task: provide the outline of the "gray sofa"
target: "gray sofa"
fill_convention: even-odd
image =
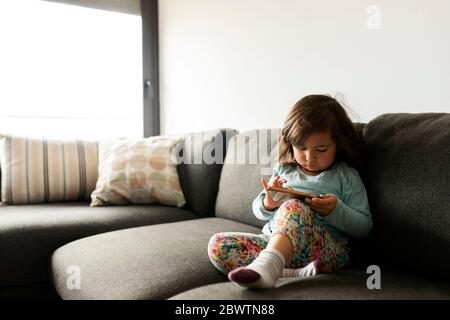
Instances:
[[[263,290],[243,289],[227,281],[226,277],[213,267],[207,256],[207,242],[213,234],[226,231],[260,233],[265,221],[256,220],[251,211],[251,203],[261,188],[259,181],[262,172],[270,173],[270,163],[261,151],[255,160],[250,150],[264,151],[269,146],[275,149],[266,151],[272,158],[275,153],[279,129],[257,130],[237,134],[232,130],[219,130],[215,132],[216,139],[206,140],[203,145],[189,150],[202,153],[217,139],[227,147],[224,164],[183,164],[179,166],[181,184],[188,203],[184,209],[160,206],[140,206],[89,208],[84,204],[64,204],[11,207],[0,207],[0,254],[6,263],[0,264],[0,286],[7,297],[25,287],[29,297],[35,297],[43,292],[65,299],[338,299],[450,299],[450,172],[447,167],[450,163],[450,114],[428,113],[424,114],[384,114],[365,124],[357,124],[364,143],[363,151],[364,167],[359,170],[365,183],[374,220],[374,230],[367,239],[351,239],[351,264],[343,270],[306,279],[281,279],[279,288]],[[381,289],[369,289],[367,267],[377,265],[381,272]],[[71,287],[68,282],[72,265],[79,269],[80,287]],[[45,290],[32,290],[33,286],[42,286]]]

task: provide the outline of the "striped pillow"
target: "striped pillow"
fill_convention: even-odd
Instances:
[[[5,135],[0,135],[0,150],[1,180],[1,197],[3,202],[7,204],[23,204],[74,201],[81,200],[89,200],[91,192],[95,189],[95,185],[98,175],[98,149],[97,142],[91,141],[69,140],[64,141]]]

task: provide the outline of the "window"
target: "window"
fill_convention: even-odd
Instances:
[[[0,132],[54,138],[96,138],[143,137],[142,46],[142,24],[140,16],[133,15],[36,0],[1,0],[0,5],[0,38],[2,42],[0,53]]]

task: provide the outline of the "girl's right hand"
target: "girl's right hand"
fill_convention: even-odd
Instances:
[[[264,178],[261,178],[261,183],[264,188],[265,192],[265,196],[266,195],[264,199],[263,204],[266,209],[270,211],[275,209],[280,206],[283,201],[282,200],[276,201],[272,199],[268,185]],[[280,176],[276,176],[272,184],[273,187],[276,187],[281,188],[286,181],[281,179]]]

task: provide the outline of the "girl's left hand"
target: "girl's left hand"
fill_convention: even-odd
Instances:
[[[330,214],[336,208],[337,202],[336,196],[332,194],[325,194],[327,195],[323,195],[320,197],[306,198],[305,201],[310,207],[313,210],[323,216],[326,216]]]

